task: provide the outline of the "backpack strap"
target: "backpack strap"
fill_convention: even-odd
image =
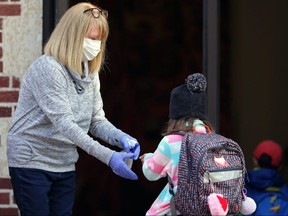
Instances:
[[[211,134],[212,132],[212,131],[209,126],[203,123],[204,124],[200,124],[205,127],[207,134]],[[195,128],[196,128],[194,125],[193,129],[193,133],[197,133]]]
[[[174,197],[175,196],[172,196],[170,202],[170,207],[171,215],[176,216],[177,215],[175,206]]]
[[[171,179],[169,175],[168,175],[169,191],[169,192],[172,196],[170,200],[170,209],[172,215],[174,215],[172,216],[177,215],[176,212],[175,204],[174,199],[175,194],[173,190],[174,186]]]
[[[169,175],[167,175],[168,177],[169,189],[169,193],[173,196],[175,196],[175,194],[173,190],[174,186],[172,181]]]

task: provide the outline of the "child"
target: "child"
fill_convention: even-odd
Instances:
[[[254,169],[249,171],[248,172],[246,178],[246,185],[247,195],[253,198],[257,203],[257,210],[253,215],[288,215],[288,187],[285,183],[283,178],[280,173],[280,169],[282,164],[283,154],[283,149],[278,143],[271,139],[267,139],[260,142],[256,147],[253,152],[253,158]],[[270,200],[266,203],[264,199],[266,198]],[[272,199],[270,197],[276,197]],[[279,199],[282,197],[284,199]]]
[[[281,169],[283,151],[281,146],[273,140],[264,140],[258,144],[253,153],[253,159],[254,169],[247,172],[246,185],[247,192],[251,197],[255,196],[263,190],[265,191],[267,188],[284,187],[286,191],[285,193],[288,195],[288,188],[285,186],[283,177],[280,174],[280,167]]]
[[[140,158],[143,164],[142,168],[144,176],[150,181],[155,181],[163,177],[169,176],[174,186],[174,194],[177,190],[178,174],[178,166],[180,153],[180,149],[183,136],[180,132],[185,133],[191,131],[198,133],[206,133],[206,128],[212,130],[210,123],[207,120],[207,97],[205,92],[207,83],[205,77],[199,73],[194,73],[196,74],[189,75],[185,84],[179,86],[173,89],[171,93],[169,109],[169,120],[166,129],[162,132],[163,137],[154,153],[149,153],[143,154]],[[172,196],[169,191],[169,185],[168,182],[145,215],[171,215],[170,201]],[[176,214],[180,214],[178,210]]]

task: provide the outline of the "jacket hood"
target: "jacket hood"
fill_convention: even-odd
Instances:
[[[277,169],[276,169],[260,168],[262,169],[258,169],[252,170],[247,172],[246,181],[247,184],[252,187],[259,189],[263,189],[269,187],[280,187],[284,184],[284,180],[280,175]]]

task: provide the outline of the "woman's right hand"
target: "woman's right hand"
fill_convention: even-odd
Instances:
[[[125,164],[124,159],[130,158],[131,160],[134,156],[134,153],[114,152],[110,160],[109,165],[113,171],[113,172],[122,177],[127,179],[134,180],[138,180],[138,176]]]

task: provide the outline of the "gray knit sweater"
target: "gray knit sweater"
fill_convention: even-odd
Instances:
[[[41,55],[29,68],[23,79],[16,111],[13,115],[11,126],[8,133],[7,150],[8,163],[9,167],[35,168],[55,172],[63,172],[75,170],[75,164],[78,159],[77,146],[106,164],[108,164],[114,151],[102,145],[98,142],[94,140],[88,135],[88,131],[96,137],[112,145],[120,146],[118,141],[125,133],[115,127],[105,118],[105,114],[103,110],[103,104],[100,92],[100,83],[98,75],[94,76],[90,74],[85,78],[81,78],[79,74],[67,69],[52,57],[45,55]]]

